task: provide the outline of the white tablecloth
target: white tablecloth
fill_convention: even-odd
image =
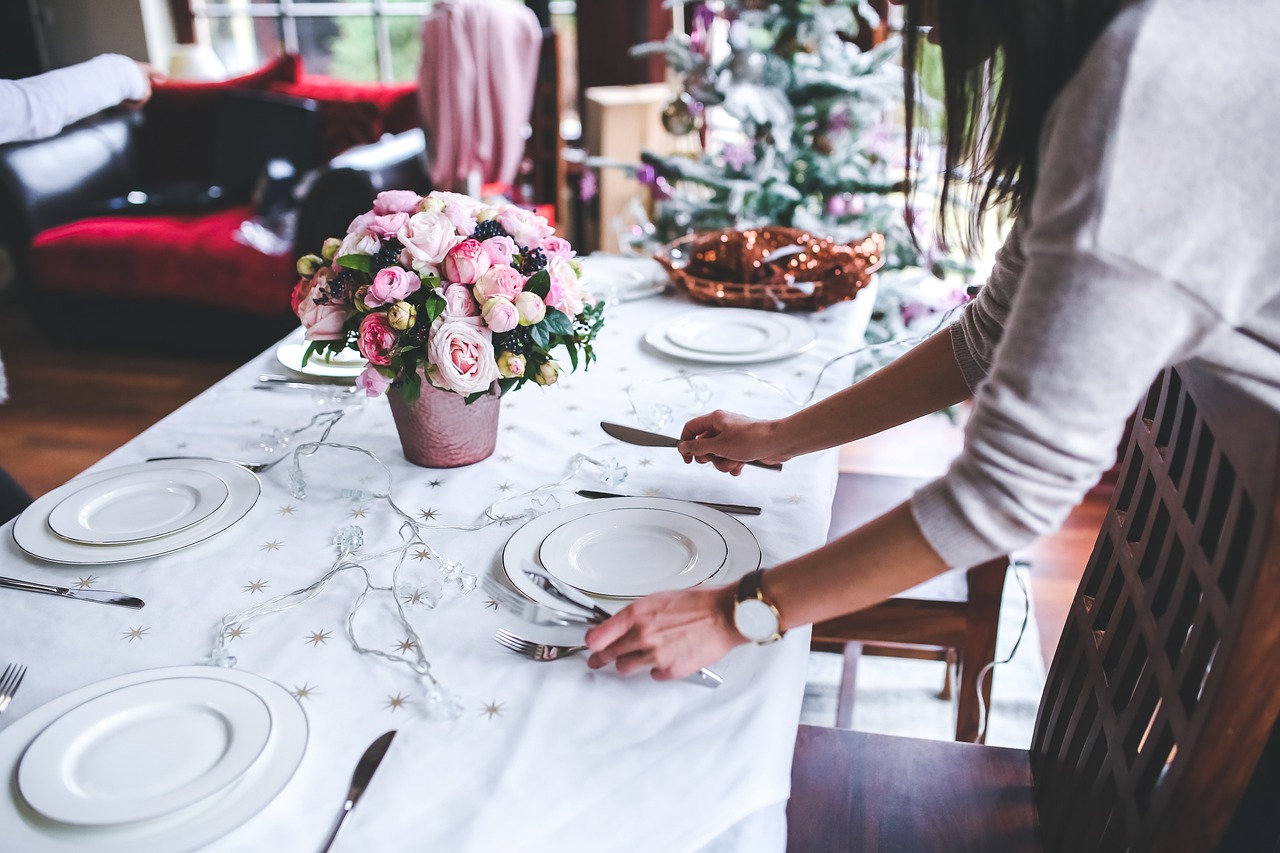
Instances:
[[[313,850],[323,841],[364,746],[388,728],[400,734],[334,849],[357,851],[671,851],[713,849],[781,849],[781,818],[805,676],[808,631],[796,631],[769,648],[740,647],[714,667],[725,679],[720,689],[587,670],[584,656],[544,665],[519,658],[493,643],[497,627],[521,627],[485,589],[408,611],[436,677],[462,700],[461,716],[442,722],[425,714],[426,685],[405,666],[354,652],[345,635],[346,619],[363,578],[344,571],[314,601],[252,622],[229,645],[241,668],[274,679],[298,696],[311,724],[306,755],[290,784],[262,812],[209,847],[218,851]],[[530,386],[503,400],[497,452],[484,462],[452,471],[415,468],[403,460],[385,400],[351,407],[328,440],[368,448],[392,468],[396,502],[429,525],[475,526],[493,501],[563,478],[574,452],[619,460],[630,473],[619,492],[761,504],[763,515],[742,518],[759,539],[768,566],[824,542],[836,477],[834,452],[794,460],[780,473],[749,468],[739,479],[683,463],[675,452],[613,443],[597,426],[602,419],[637,424],[625,388],[643,405],[663,399],[673,407],[672,433],[696,410],[715,407],[775,415],[795,405],[740,370],[674,362],[645,349],[640,338],[655,323],[696,307],[679,297],[659,297],[613,307],[598,344],[599,362],[548,389]],[[334,562],[334,531],[354,524],[363,529],[367,554],[397,546],[396,519],[384,503],[349,494],[378,487],[378,468],[355,453],[326,449],[303,461],[308,497],[290,496],[288,461],[262,475],[263,497],[239,524],[208,542],[171,555],[117,566],[58,567],[25,556],[5,530],[0,548],[0,575],[131,592],[147,600],[140,612],[0,590],[0,661],[24,661],[31,669],[0,730],[26,712],[72,689],[124,672],[199,662],[209,656],[222,617],[314,581]],[[310,393],[253,390],[257,373],[280,371],[270,350],[105,459],[94,471],[172,453],[261,458],[261,435],[298,426],[333,405]],[[797,357],[748,369],[803,396],[825,362],[859,342],[868,305],[862,299],[805,318],[819,332],[817,346]],[[479,530],[433,529],[427,541],[480,576],[494,571],[512,526],[492,525]],[[354,623],[362,644],[397,657],[405,655],[390,601],[374,597]],[[826,373],[822,394],[846,383],[854,365],[845,361]],[[366,563],[377,585],[387,585],[394,561],[384,558]],[[706,385],[713,396],[702,402],[685,393],[681,372]],[[587,466],[567,488],[606,488]],[[410,559],[409,572],[429,572],[430,562]],[[580,500],[562,490],[562,503]]]

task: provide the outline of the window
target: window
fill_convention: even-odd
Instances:
[[[197,42],[211,45],[230,73],[249,71],[282,51],[301,55],[307,72],[357,82],[397,82],[416,78],[421,50],[420,21],[433,4],[419,0],[234,0],[191,0]]]

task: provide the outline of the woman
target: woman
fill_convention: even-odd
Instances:
[[[1271,149],[1280,124],[1280,101],[1263,91],[1279,74],[1280,11],[1272,4],[1239,0],[906,0],[908,70],[912,67],[917,25],[935,23],[929,37],[941,44],[945,75],[947,199],[962,172],[981,175],[965,240],[971,240],[984,213],[1002,203],[1017,216],[990,279],[960,321],[869,378],[785,419],[765,422],[717,411],[686,423],[680,448],[684,457],[736,475],[746,460],[780,461],[862,437],[973,397],[964,450],[948,473],[884,516],[813,552],[748,577],[739,587],[662,593],[639,601],[587,634],[593,668],[615,663],[621,672],[650,670],[656,679],[679,678],[716,661],[737,644],[771,641],[786,629],[861,609],[952,567],[967,567],[1013,550],[1056,528],[1112,461],[1126,420],[1157,373],[1170,364],[1196,359],[1237,385],[1280,408],[1280,200],[1280,172]],[[1004,76],[988,87],[995,66]],[[908,104],[915,91],[908,73]]]

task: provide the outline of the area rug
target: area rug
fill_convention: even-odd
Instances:
[[[1029,746],[1046,673],[1025,568],[1011,568],[1005,584],[998,633],[996,662],[1006,661],[1017,642],[1016,651],[1007,663],[998,663],[988,677],[993,678],[987,737],[987,744],[1025,749]],[[946,666],[941,662],[885,657],[863,656],[858,663],[853,724],[855,730],[945,740],[954,739],[952,701],[939,698]],[[842,658],[835,653],[811,652],[801,722],[814,725],[834,725]]]

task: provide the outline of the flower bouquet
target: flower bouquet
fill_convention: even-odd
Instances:
[[[303,364],[313,356],[357,349],[369,363],[355,383],[369,396],[380,396],[395,387],[408,404],[419,400],[424,376],[431,386],[462,396],[468,404],[489,393],[495,381],[504,394],[532,381],[540,385],[555,384],[562,369],[551,353],[562,346],[573,369],[594,361],[592,342],[603,322],[602,306],[585,290],[572,246],[554,233],[544,217],[510,204],[490,205],[460,193],[434,192],[422,197],[412,191],[380,192],[371,210],[355,218],[344,237],[326,240],[321,255],[306,255],[297,262],[300,279],[292,293],[292,305],[303,325],[308,345]]]

